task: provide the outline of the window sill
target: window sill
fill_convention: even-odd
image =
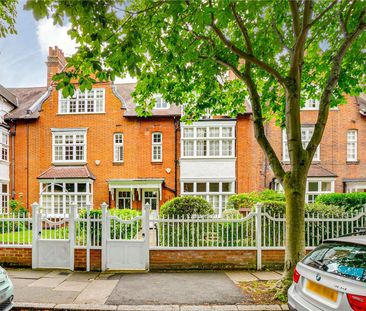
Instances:
[[[10,162],[6,160],[1,160],[0,158],[0,164],[10,165]]]
[[[112,162],[113,166],[123,166],[124,164],[124,162],[116,162],[114,161]]]
[[[81,162],[75,161],[76,162],[72,161],[67,161],[57,162],[53,161],[52,164],[56,166],[69,165],[86,165],[87,163],[87,161],[79,161]]]
[[[346,161],[346,164],[349,165],[356,165],[360,164],[360,161],[358,160],[356,161]]]
[[[163,163],[163,161],[151,161],[151,164],[154,165],[162,165]]]
[[[105,110],[104,112],[86,112],[70,113],[56,113],[56,115],[64,116],[81,115],[99,115],[106,114]]]

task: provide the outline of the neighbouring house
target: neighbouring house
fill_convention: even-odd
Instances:
[[[106,201],[111,207],[140,209],[145,203],[149,203],[155,213],[164,202],[178,195],[192,195],[201,196],[208,200],[219,214],[225,207],[231,194],[279,187],[263,154],[254,137],[250,104],[247,103],[246,113],[235,118],[207,118],[189,125],[180,121],[182,109],[157,96],[157,102],[150,117],[142,118],[137,115],[131,94],[136,84],[96,83],[90,91],[77,91],[72,98],[64,98],[52,83],[52,76],[64,69],[66,62],[61,49],[49,48],[47,86],[43,87],[0,89],[1,116],[5,115],[1,122],[2,140],[2,157],[0,162],[1,206],[6,210],[9,197],[21,197],[27,207],[36,201],[51,215],[65,214],[73,201],[81,208],[87,203],[97,206]],[[348,97],[349,104],[332,109],[324,137],[308,176],[307,202],[312,202],[319,193],[366,191],[366,153],[362,149],[366,144],[366,101],[362,98]],[[269,121],[266,130],[284,164],[288,162],[286,140],[281,130]],[[309,101],[302,112],[304,127],[302,132],[305,143],[309,139],[316,116],[317,101]]]

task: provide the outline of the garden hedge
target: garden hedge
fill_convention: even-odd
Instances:
[[[357,211],[363,208],[366,204],[366,193],[362,192],[357,192],[353,193],[338,193],[324,194],[317,196],[316,201],[316,203],[321,203],[327,205],[331,205],[343,207],[346,211]]]

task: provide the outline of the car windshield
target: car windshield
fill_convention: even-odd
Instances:
[[[329,242],[321,245],[304,258],[302,262],[307,265],[324,271],[366,283],[366,245],[361,245],[337,242]]]

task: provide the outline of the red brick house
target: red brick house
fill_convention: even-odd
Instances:
[[[245,114],[235,118],[206,119],[187,126],[180,121],[181,108],[170,104],[158,97],[156,106],[148,118],[138,118],[131,95],[135,84],[97,83],[90,92],[77,91],[73,98],[63,98],[51,83],[52,75],[64,69],[65,61],[62,52],[56,47],[49,50],[48,65],[48,85],[44,87],[7,89],[12,98],[4,122],[11,139],[7,145],[9,156],[5,162],[9,169],[7,178],[2,180],[8,185],[6,196],[21,197],[27,207],[36,200],[52,214],[62,214],[73,200],[82,208],[88,201],[96,207],[106,201],[111,207],[124,208],[139,208],[147,202],[156,210],[164,202],[178,195],[195,195],[205,197],[219,213],[224,209],[230,195],[277,186],[264,155],[254,138],[250,105]],[[312,201],[317,194],[327,192],[366,191],[366,153],[361,149],[366,147],[365,119],[366,103],[362,98],[349,98],[349,104],[332,111],[320,150],[309,173],[307,201]],[[286,142],[280,129],[268,122],[267,131],[279,155],[286,164]],[[304,125],[303,133],[305,140],[309,137],[316,113],[316,102],[310,102],[302,112]]]

